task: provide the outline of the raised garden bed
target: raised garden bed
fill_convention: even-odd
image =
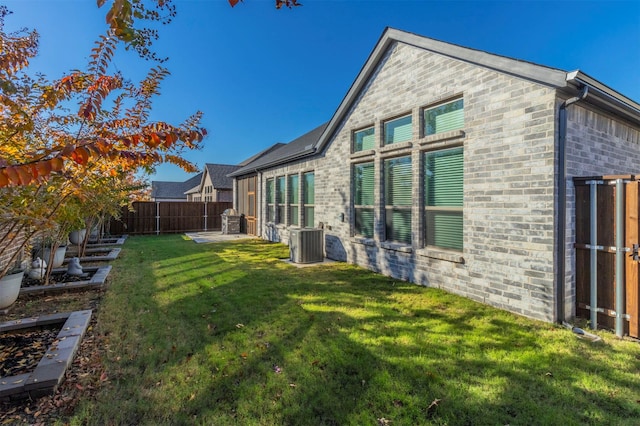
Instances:
[[[116,236],[106,237],[99,240],[90,240],[87,245],[87,247],[99,247],[103,246],[122,245],[126,240],[128,236],[127,234],[120,236]]]
[[[80,262],[108,261],[113,260],[117,258],[122,248],[96,247],[92,247],[85,250],[85,255],[79,258]],[[69,256],[74,257],[73,255],[74,251],[68,249],[67,254]],[[65,263],[69,261],[70,257],[65,258]]]
[[[86,289],[90,287],[99,287],[103,286],[112,267],[109,265],[98,267],[83,267],[83,270],[87,275],[86,279],[77,280],[64,282],[54,282],[48,285],[23,285],[20,290],[20,295],[29,294],[47,293],[52,292],[70,290],[75,290]],[[66,272],[66,268],[57,268],[52,271],[52,275],[63,274]]]
[[[36,366],[32,371],[12,376],[0,377],[0,401],[28,398],[37,398],[44,395],[52,394],[62,381],[66,370],[70,364],[87,329],[92,314],[91,310],[79,311],[46,315],[38,317],[8,321],[0,324],[0,336],[22,330],[36,330],[40,328],[46,328],[56,324],[62,324],[61,329]]]

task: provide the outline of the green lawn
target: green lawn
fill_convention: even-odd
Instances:
[[[99,309],[97,332],[104,337],[104,362],[109,381],[95,399],[83,401],[70,420],[72,424],[338,425],[436,425],[640,424],[640,344],[616,339],[610,332],[598,332],[605,339],[597,344],[579,340],[571,332],[556,325],[533,321],[436,290],[394,280],[342,263],[298,269],[279,260],[288,256],[287,246],[256,240],[239,242],[198,245],[179,236],[130,237],[111,273],[110,284]]]

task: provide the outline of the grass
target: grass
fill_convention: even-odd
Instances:
[[[637,342],[616,340],[611,333],[599,332],[605,341],[593,344],[576,338],[571,332],[556,325],[533,321],[436,290],[402,282],[342,263],[298,269],[279,260],[288,256],[287,247],[258,240],[198,245],[179,236],[130,237],[111,273],[111,282],[98,313],[98,332],[103,336],[104,364],[110,381],[94,399],[82,401],[74,416],[68,420],[71,424],[360,425],[417,425],[637,424],[640,417],[640,348]]]

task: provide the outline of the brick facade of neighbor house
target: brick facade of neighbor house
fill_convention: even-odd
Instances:
[[[273,222],[267,216],[266,184],[272,179],[313,171],[315,176],[315,226],[324,228],[326,257],[348,262],[400,279],[438,288],[532,318],[551,321],[573,315],[573,226],[571,177],[579,175],[631,173],[640,169],[639,114],[627,111],[625,120],[611,117],[585,100],[568,107],[567,158],[568,212],[564,312],[556,312],[557,239],[559,107],[564,100],[577,94],[579,86],[562,71],[451,45],[396,30],[387,30],[317,143],[318,152],[282,155],[283,160],[245,169],[258,173],[261,237],[288,243],[289,217]],[[426,158],[448,148],[462,148],[462,249],[443,249],[428,243],[424,230],[430,226],[424,208]],[[387,219],[395,213],[385,207],[386,167],[391,168],[392,158],[411,163],[411,207],[411,231],[409,244],[387,240]],[[373,234],[366,237],[356,235],[356,207],[354,203],[354,166],[373,163]],[[425,109],[463,99],[464,125],[454,130],[425,136]],[[410,114],[412,130],[399,143],[383,144],[385,123]],[[354,132],[374,127],[373,145],[354,153]]]

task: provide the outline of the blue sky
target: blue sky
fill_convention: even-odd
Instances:
[[[202,167],[205,162],[235,164],[277,142],[287,142],[330,119],[386,27],[393,27],[436,39],[569,71],[579,69],[636,101],[640,101],[640,1],[514,1],[510,2],[402,0],[301,0],[304,6],[292,9],[275,10],[273,0],[247,0],[232,9],[225,0],[174,0],[179,13],[174,22],[161,28],[155,51],[171,59],[164,65],[172,72],[162,85],[162,95],[154,101],[153,118],[177,124],[199,109],[205,114],[201,124],[209,131],[202,150],[188,153],[185,157]],[[6,30],[22,27],[35,28],[40,34],[40,53],[29,68],[55,79],[71,69],[84,67],[94,41],[107,30],[104,21],[106,10],[98,9],[95,0],[10,0],[4,2],[14,13],[6,19]],[[139,80],[153,64],[141,60],[134,54],[124,52],[116,56],[114,66],[130,79]],[[175,166],[162,165],[152,180],[184,180],[190,177]]]

